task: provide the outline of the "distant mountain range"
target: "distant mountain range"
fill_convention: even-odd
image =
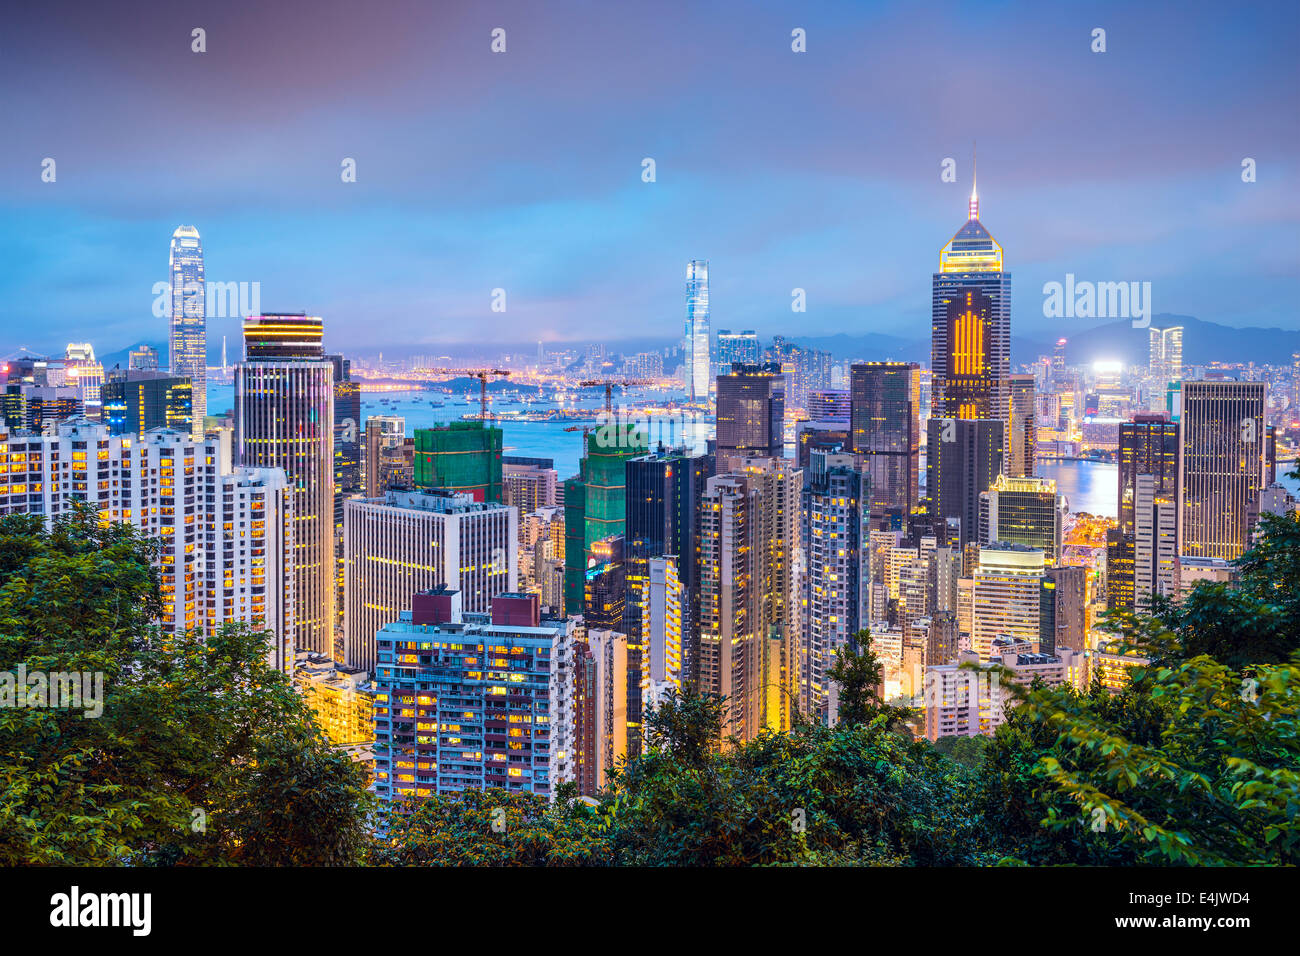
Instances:
[[[1187,316],[1163,313],[1153,316],[1151,327],[1183,326],[1183,361],[1185,365],[1206,365],[1216,361],[1227,363],[1290,364],[1292,353],[1300,353],[1300,331],[1251,327],[1236,328]],[[1133,328],[1129,319],[1081,330],[1061,326],[1067,340],[1066,359],[1068,364],[1081,365],[1104,359],[1120,360],[1129,365],[1147,364],[1149,336],[1147,328]],[[927,366],[930,360],[930,337],[908,338],[878,333],[855,335],[840,333],[828,336],[799,336],[788,339],[801,346],[829,352],[838,360],[882,360],[915,361]],[[1012,335],[1012,366],[1031,363],[1041,356],[1051,356],[1056,342]],[[610,351],[624,354],[661,349],[676,342],[639,338],[607,342]],[[130,350],[147,343],[159,351],[161,362],[166,363],[167,342],[136,342],[118,351],[99,356],[106,369],[118,364],[126,367]],[[393,358],[403,354],[459,353],[468,347],[424,345],[388,352]],[[499,343],[499,351],[532,354],[535,345]],[[547,348],[581,348],[585,343],[547,343]],[[220,361],[219,345],[209,348],[209,363]],[[228,359],[236,362],[242,351],[232,347]],[[484,345],[474,349],[482,353]]]
[[[1300,331],[1256,328],[1236,328],[1187,316],[1162,313],[1154,316],[1150,326],[1158,328],[1183,326],[1183,365],[1205,365],[1215,361],[1227,363],[1290,364],[1292,353],[1300,352]],[[1081,365],[1104,359],[1119,360],[1128,365],[1146,365],[1149,357],[1149,333],[1147,328],[1133,328],[1130,320],[1122,320],[1076,332],[1064,327],[1062,331],[1067,339],[1066,364]],[[796,338],[792,340],[803,346],[831,352],[837,359],[859,359],[913,361],[928,365],[930,358],[930,338],[908,339],[874,333],[856,336],[841,333],[833,336]],[[1029,364],[1039,357],[1053,355],[1055,341],[1041,341],[1012,335],[1012,365]]]

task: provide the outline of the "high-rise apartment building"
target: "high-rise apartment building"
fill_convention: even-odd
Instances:
[[[489,613],[465,613],[451,590],[414,595],[411,609],[376,633],[377,661],[375,668],[375,792],[384,803],[492,787],[552,796],[557,785],[573,779],[574,723],[574,626],[571,622],[539,619],[535,595],[498,595]]]
[[[192,429],[195,437],[202,437],[206,412],[206,301],[203,252],[199,233],[194,227],[182,225],[173,232],[169,256],[169,275],[171,306],[169,358],[172,375],[187,377],[192,383]]]
[[[334,368],[322,348],[323,326],[321,319],[298,312],[250,316],[243,321],[245,359],[235,367],[235,445],[238,462],[246,467],[283,468],[294,490],[295,645],[300,649],[331,656],[335,655],[336,603],[334,512]]]
[[[215,436],[196,441],[188,432],[160,428],[141,435],[112,435],[108,426],[82,418],[61,423],[47,436],[7,434],[0,459],[9,479],[0,498],[0,513],[38,513],[51,523],[79,501],[94,507],[103,521],[129,523],[159,543],[156,561],[160,574],[162,613],[157,623],[163,633],[210,632],[225,623],[245,623],[274,634],[267,656],[271,664],[287,674],[293,666],[292,494],[285,476],[280,469],[231,468],[229,438]]]
[[[700,692],[728,698],[723,734],[751,740],[762,728],[788,729],[797,697],[794,628],[798,616],[793,601],[794,561],[800,548],[798,518],[803,473],[782,459],[746,459],[740,471],[709,478],[701,503],[700,536]]]
[[[365,426],[363,466],[365,495],[369,498],[381,497],[387,490],[413,487],[414,475],[414,442],[410,441],[408,454],[408,441],[405,437],[405,419],[401,416],[368,416]]]
[[[344,502],[344,632],[345,636],[344,659],[348,665],[369,670],[374,666],[374,634],[385,624],[398,619],[399,612],[410,609],[411,594],[442,586],[458,591],[464,610],[476,613],[489,610],[494,596],[518,589],[518,510],[496,503],[475,502],[470,496],[391,490],[381,498],[350,498]]]
[[[687,396],[690,401],[699,404],[708,402],[711,371],[710,360],[709,294],[708,260],[692,260],[688,263],[686,296],[687,312],[685,324],[684,348]]]
[[[1196,557],[1218,557],[1232,560],[1245,551],[1258,515],[1264,475],[1266,392],[1265,382],[1213,381],[1182,382],[1181,447],[1181,553]]]
[[[862,456],[863,467],[869,478],[870,514],[878,520],[891,515],[906,519],[918,505],[920,448],[920,368],[916,363],[894,362],[870,362],[851,365],[850,376],[852,451]]]
[[[798,607],[801,632],[799,651],[798,692],[801,712],[828,723],[829,719],[830,691],[828,674],[836,656],[858,630],[869,624],[863,606],[863,561],[869,536],[868,479],[853,455],[813,451],[802,489],[801,516],[805,566],[799,582]]]
[[[557,504],[557,473],[552,459],[514,456],[502,456],[502,502],[517,508],[522,516]]]

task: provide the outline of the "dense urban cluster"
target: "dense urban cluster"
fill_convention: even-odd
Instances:
[[[169,368],[148,345],[106,371],[89,344],[71,344],[64,359],[16,357],[5,366],[0,462],[0,620],[4,668],[105,674],[104,714],[71,732],[59,711],[0,710],[8,758],[0,850],[7,862],[488,863],[1152,863],[1295,862],[1296,502],[1278,475],[1300,388],[1294,369],[1184,367],[1181,327],[1150,328],[1148,365],[1068,363],[1068,346],[1012,371],[1010,274],[971,194],[968,220],[942,249],[932,281],[932,361],[844,360],[778,336],[765,348],[755,331],[710,331],[709,263],[689,262],[681,345],[607,361],[604,348],[475,368],[354,361],[325,349],[326,322],[304,312],[246,316],[241,359],[214,372],[233,384],[233,409],[209,409],[203,254],[198,230],[182,225],[172,237]],[[551,458],[510,455],[505,397],[604,389],[604,409],[546,409],[582,452],[576,475],[560,475]],[[1116,516],[1077,512],[1039,464],[1079,458],[1117,463]],[[363,417],[362,395],[421,388],[433,410],[460,392],[479,407],[427,428],[380,408]]]

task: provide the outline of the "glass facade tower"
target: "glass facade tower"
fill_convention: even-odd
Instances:
[[[206,341],[205,286],[203,252],[199,233],[194,227],[182,225],[174,231],[171,241],[169,259],[169,277],[171,301],[171,318],[169,348],[169,358],[172,374],[189,378],[192,385],[192,418],[191,433],[196,439],[204,436],[204,418],[206,414]]]

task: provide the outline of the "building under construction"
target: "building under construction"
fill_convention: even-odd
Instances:
[[[461,421],[415,431],[414,482],[416,488],[424,491],[439,489],[473,496],[474,500],[482,502],[500,502],[502,494],[502,461],[503,433],[501,429],[478,421]]]

